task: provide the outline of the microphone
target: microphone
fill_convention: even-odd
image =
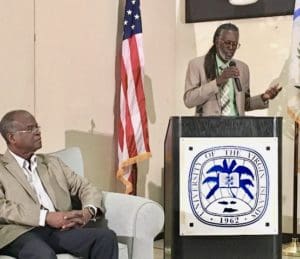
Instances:
[[[240,93],[242,91],[242,87],[240,81],[240,79],[238,78],[234,78],[234,79],[236,86],[237,89]],[[236,63],[234,61],[230,61],[229,66],[231,67],[236,66]]]

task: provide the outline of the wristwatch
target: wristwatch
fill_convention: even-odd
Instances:
[[[89,206],[85,207],[87,208],[89,212],[92,216],[92,218],[95,218],[97,213],[93,207]]]
[[[265,100],[264,102],[263,95],[264,94],[261,94],[261,98],[264,104],[267,105],[269,104],[269,100]]]

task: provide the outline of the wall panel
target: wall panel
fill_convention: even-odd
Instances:
[[[34,113],[34,1],[4,0],[0,0],[0,33],[1,37],[0,60],[0,89],[1,93],[0,102],[0,118],[8,111],[14,109],[26,109]],[[1,137],[1,142],[0,151],[2,152],[7,148]]]

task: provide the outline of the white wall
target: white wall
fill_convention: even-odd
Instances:
[[[33,111],[34,107],[34,90],[33,86],[34,80],[34,14],[34,8],[33,1],[27,1],[9,0],[11,1],[0,0],[0,31],[1,37],[0,60],[0,85],[1,89],[0,110],[3,113],[8,110],[16,108],[24,108]],[[4,142],[1,142],[1,150],[4,150]]]

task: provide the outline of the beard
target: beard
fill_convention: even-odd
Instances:
[[[235,51],[228,51],[221,49],[220,48],[217,52],[219,56],[223,61],[227,63],[229,61],[233,58]]]

